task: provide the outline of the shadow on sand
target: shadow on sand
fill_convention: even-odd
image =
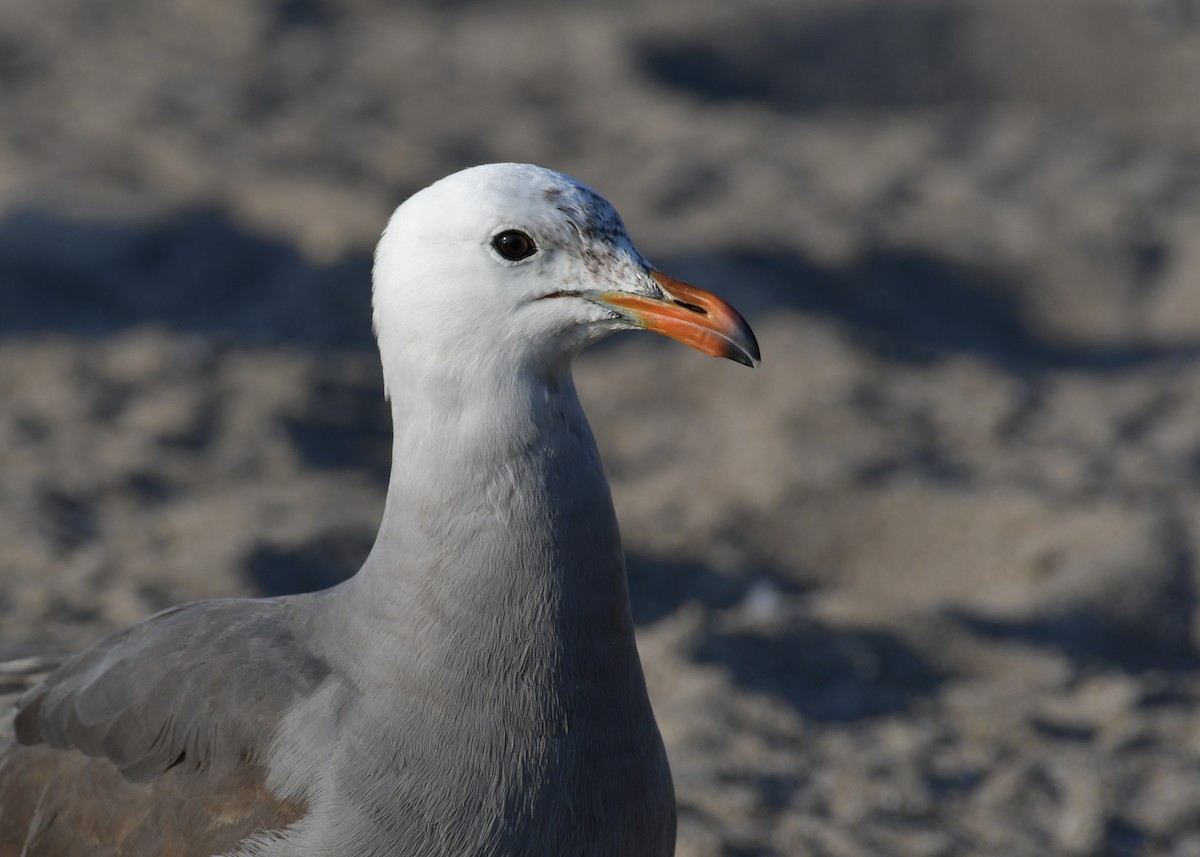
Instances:
[[[642,625],[663,618],[688,603],[704,606],[707,624],[691,655],[698,661],[721,666],[738,685],[752,692],[768,694],[788,704],[806,719],[819,722],[852,720],[906,710],[916,701],[935,693],[942,680],[931,664],[896,635],[879,630],[834,628],[810,617],[798,616],[786,607],[800,596],[800,588],[784,575],[760,568],[747,577],[721,574],[696,563],[662,561],[635,556],[629,558],[629,578],[635,621]],[[753,616],[765,590],[777,605]]]
[[[735,281],[740,289],[727,295],[752,320],[780,310],[795,311],[827,321],[857,345],[890,362],[923,365],[958,356],[972,356],[1007,374],[1029,380],[1050,371],[1113,374],[1158,363],[1176,363],[1200,359],[1200,340],[1167,345],[1144,341],[1086,344],[1060,342],[1031,324],[1016,287],[990,271],[973,268],[927,253],[879,247],[867,251],[845,268],[824,268],[792,252],[731,251],[711,256],[686,256],[664,261],[664,270],[722,271],[713,281]]]
[[[329,267],[314,266],[285,242],[251,234],[234,223],[225,212],[199,208],[153,223],[96,223],[32,211],[15,213],[0,221],[0,336],[58,333],[88,337],[107,336],[135,326],[154,325],[181,333],[205,335],[230,344],[253,345],[301,344],[310,347],[372,347],[369,304],[370,260],[366,254],[351,256]]]
[[[753,101],[787,113],[809,113],[829,109],[872,110],[982,105],[997,94],[979,73],[967,53],[969,42],[961,37],[965,18],[958,4],[940,3],[901,7],[885,3],[866,3],[829,11],[819,16],[783,15],[770,20],[752,16],[740,25],[737,38],[658,38],[643,44],[636,50],[636,60],[645,74],[664,85],[710,101]]]
[[[246,232],[220,210],[190,210],[151,224],[93,223],[40,212],[20,212],[0,221],[0,337],[57,333],[79,336],[105,336],[149,324],[245,346],[282,345],[373,350],[370,316],[370,257],[355,253],[329,266],[312,265],[287,243]],[[868,251],[847,268],[820,267],[797,253],[739,250],[662,260],[666,270],[736,272],[738,287],[725,294],[754,322],[784,309],[828,320],[858,345],[890,361],[923,364],[962,354],[975,356],[1018,376],[1054,370],[1112,373],[1158,361],[1193,360],[1200,356],[1200,341],[1169,346],[1132,342],[1109,345],[1075,345],[1056,342],[1029,325],[1015,288],[990,272],[968,268],[930,254],[879,247]]]

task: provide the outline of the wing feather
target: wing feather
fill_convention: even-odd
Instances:
[[[44,743],[59,749],[71,748],[112,761],[127,778],[141,782],[181,763],[193,768],[226,768],[258,757],[268,748],[278,722],[298,698],[314,691],[330,669],[298,640],[287,600],[230,599],[195,603],[163,611],[122,632],[102,640],[67,661],[20,701],[14,724],[17,740],[24,745]]]
[[[231,851],[250,836],[283,829],[304,815],[304,801],[274,794],[266,787],[262,761],[286,712],[330,677],[330,668],[304,645],[296,629],[296,611],[290,599],[228,600],[199,602],[166,610],[69,658],[21,698],[12,724],[16,740],[0,733],[0,857],[191,857]],[[1,690],[10,693],[39,674],[31,665],[0,666]]]

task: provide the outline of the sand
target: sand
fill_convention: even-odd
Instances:
[[[1197,567],[1200,502],[1200,4],[1186,0],[660,3],[389,4],[374,0],[0,1],[0,658],[69,651],[169,604],[208,596],[274,594],[321,587],[352,573],[369,548],[383,505],[389,430],[369,323],[369,254],[391,208],[428,181],[475,162],[537,161],[583,178],[615,202],[642,250],[665,271],[718,292],[742,309],[759,335],[765,363],[757,374],[647,335],[625,335],[581,357],[576,376],[606,460],[628,554],[640,645],[678,786],[681,857],[828,855],[1200,855],[1200,695]]]

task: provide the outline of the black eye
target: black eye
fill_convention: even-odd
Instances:
[[[506,230],[496,235],[492,240],[492,245],[501,256],[511,261],[517,261],[529,257],[537,251],[537,247],[532,239],[525,233],[515,230]]]

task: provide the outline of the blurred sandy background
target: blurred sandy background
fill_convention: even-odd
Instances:
[[[729,297],[759,332],[765,364],[757,374],[649,336],[627,335],[584,356],[576,373],[606,460],[625,536],[643,656],[678,784],[682,857],[821,855],[1200,855],[1200,3],[1193,0],[830,0],[393,4],[377,0],[0,0],[0,657],[74,649],[165,605],[205,596],[280,593],[324,586],[354,571],[370,545],[383,503],[389,430],[369,321],[369,254],[388,213],[412,190],[479,161],[530,160],[580,176],[615,202],[642,250],[664,270]]]

